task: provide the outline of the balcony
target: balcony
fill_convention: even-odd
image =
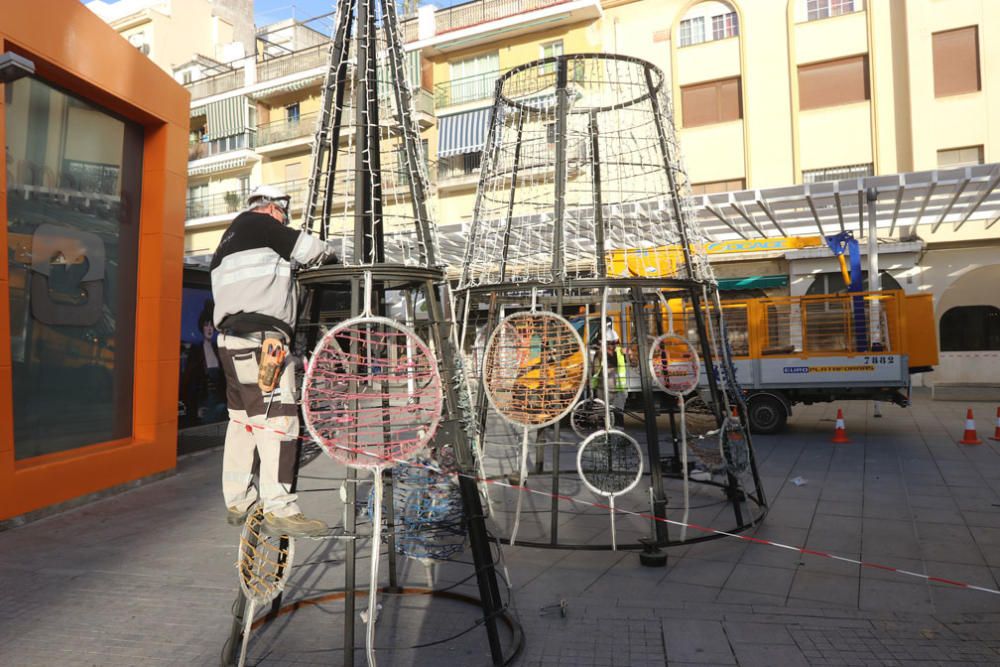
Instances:
[[[257,129],[257,145],[262,153],[271,152],[275,149],[279,149],[300,146],[307,143],[314,136],[319,116],[319,112],[313,112],[294,119],[286,119],[260,124]]]
[[[189,158],[188,169],[188,176],[203,175],[244,168],[249,162],[260,160],[254,150],[256,143],[256,130],[249,130],[242,133],[209,141],[195,142],[190,142],[188,154]]]
[[[208,141],[196,142],[189,142],[189,161],[201,159],[228,152],[244,149],[252,149],[256,146],[255,131],[247,131],[240,134]]]
[[[186,202],[186,220],[191,221],[197,219],[221,216],[232,216],[245,208],[245,204],[249,191],[243,190],[190,198]]]
[[[328,47],[325,43],[297,51],[286,55],[265,60],[257,64],[257,81],[262,82],[297,74],[313,69],[326,66],[328,55]]]
[[[244,69],[237,69],[232,71],[198,80],[186,85],[192,100],[204,98],[238,89],[244,85],[246,75]]]
[[[494,95],[496,81],[502,73],[501,69],[466,77],[440,82],[434,86],[434,100],[438,108],[469,103],[478,101],[492,99]]]
[[[436,170],[438,190],[445,191],[475,187],[478,183],[480,173],[481,153],[467,153],[443,158],[438,161]]]
[[[438,36],[450,31],[495,21],[567,2],[567,0],[472,0],[474,1],[452,6],[435,13],[435,29]]]
[[[501,33],[505,39],[579,22],[599,18],[602,14],[600,0],[475,0],[439,10],[427,5],[418,10],[421,16],[416,22],[417,38],[412,46],[429,54],[469,48],[474,45],[495,41]],[[409,42],[414,29],[407,24],[405,41]]]

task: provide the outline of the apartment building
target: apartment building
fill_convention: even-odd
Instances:
[[[1000,63],[1000,4],[987,0],[477,0],[443,9],[424,5],[402,21],[408,64],[432,181],[433,209],[447,246],[459,247],[472,215],[479,165],[496,79],[506,70],[543,57],[576,52],[620,53],[647,59],[665,71],[699,218],[713,239],[714,265],[723,286],[733,295],[814,293],[842,289],[837,262],[825,247],[803,242],[846,229],[868,235],[866,189],[877,188],[876,216],[883,286],[935,295],[943,362],[931,382],[991,382],[1000,368],[1000,282],[1000,193],[996,193],[1000,142],[996,128]],[[299,39],[279,40],[277,27],[260,30],[254,54],[223,72],[191,81],[192,107],[186,252],[193,256],[209,255],[249,189],[261,182],[282,184],[302,207],[331,21],[325,21],[281,28]]]
[[[254,33],[252,0],[119,0],[115,2],[93,0],[85,5],[162,69],[173,76],[182,67],[182,75],[174,77],[181,83],[189,82],[193,75],[220,71],[243,59],[254,50]]]

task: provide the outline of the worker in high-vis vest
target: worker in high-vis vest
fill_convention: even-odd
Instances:
[[[606,359],[602,359],[600,347],[600,337],[595,338],[596,346],[593,366],[594,370],[591,380],[591,387],[594,391],[597,398],[604,400],[603,392],[604,388],[600,381],[604,368],[613,369],[614,379],[608,387],[608,396],[615,413],[614,421],[618,425],[622,424],[627,395],[627,363],[626,356],[620,342],[620,338],[613,326],[612,319],[608,318],[605,325],[606,329],[605,334],[607,349]]]

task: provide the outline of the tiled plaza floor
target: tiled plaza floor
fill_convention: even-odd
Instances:
[[[511,579],[512,602],[527,637],[519,665],[865,665],[1000,664],[1000,596],[730,539],[670,550],[666,569],[641,568],[635,553],[503,547],[503,564]],[[226,525],[219,489],[220,450],[214,449],[183,459],[176,476],[0,534],[0,665],[218,665],[237,588],[235,570],[237,530]],[[921,394],[909,410],[882,405],[883,418],[873,418],[871,404],[844,403],[851,445],[829,444],[837,404],[799,408],[784,435],[755,438],[760,469],[772,509],[755,536],[996,589],[1000,572],[1000,445],[988,440],[980,447],[958,446],[966,404],[931,401]],[[378,657],[382,665],[488,665],[485,633],[478,627],[450,642],[436,643],[472,626],[479,610],[458,601],[420,596],[386,597],[378,628]],[[257,631],[251,640],[249,665],[342,664],[341,636],[342,604],[332,600],[287,614]],[[300,540],[285,602],[325,595],[342,585],[341,544]],[[337,494],[342,472],[323,456],[302,468],[302,503],[307,511],[337,523],[343,510]],[[400,583],[476,594],[467,561],[434,568],[403,560]],[[567,514],[559,524],[566,540],[604,541],[607,515]],[[975,404],[981,435],[992,434],[993,405]],[[546,523],[525,513],[523,531],[544,531]],[[513,500],[500,492],[493,497],[500,518]],[[725,504],[714,500],[715,520],[726,522]],[[622,518],[618,527],[625,534],[644,529]],[[358,585],[365,581],[369,560],[359,559]],[[566,480],[562,493],[585,493]],[[566,600],[566,616],[550,607]],[[368,555],[368,540],[359,542],[359,554]],[[356,652],[356,664],[364,665],[363,651]]]

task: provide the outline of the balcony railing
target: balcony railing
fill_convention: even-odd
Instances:
[[[204,158],[232,151],[243,149],[253,149],[256,145],[256,131],[250,130],[240,134],[208,141],[196,142],[190,142],[188,155],[190,161]]]
[[[328,47],[325,43],[288,54],[263,61],[257,64],[257,81],[265,81],[303,72],[307,70],[327,65]]]
[[[570,0],[475,0],[439,10],[435,14],[435,30],[438,35],[449,31],[497,20],[535,10],[568,2]]]
[[[459,180],[467,180],[474,177],[478,178],[482,158],[478,152],[445,157],[437,161],[437,177],[439,183],[445,184]]]
[[[494,94],[496,81],[503,72],[499,70],[441,82],[435,85],[434,98],[438,107],[462,104],[492,98]]]
[[[245,208],[245,204],[248,194],[247,190],[239,190],[210,195],[188,198],[186,208],[186,219],[193,219],[228,214],[235,214]]]
[[[295,119],[284,119],[258,125],[257,145],[262,146],[307,137],[314,136],[319,115],[318,111],[313,113],[305,114]]]
[[[242,87],[245,83],[245,73],[243,69],[237,69],[232,71],[220,74],[210,77],[198,80],[186,85],[191,95],[192,100],[199,99],[226,92]]]

